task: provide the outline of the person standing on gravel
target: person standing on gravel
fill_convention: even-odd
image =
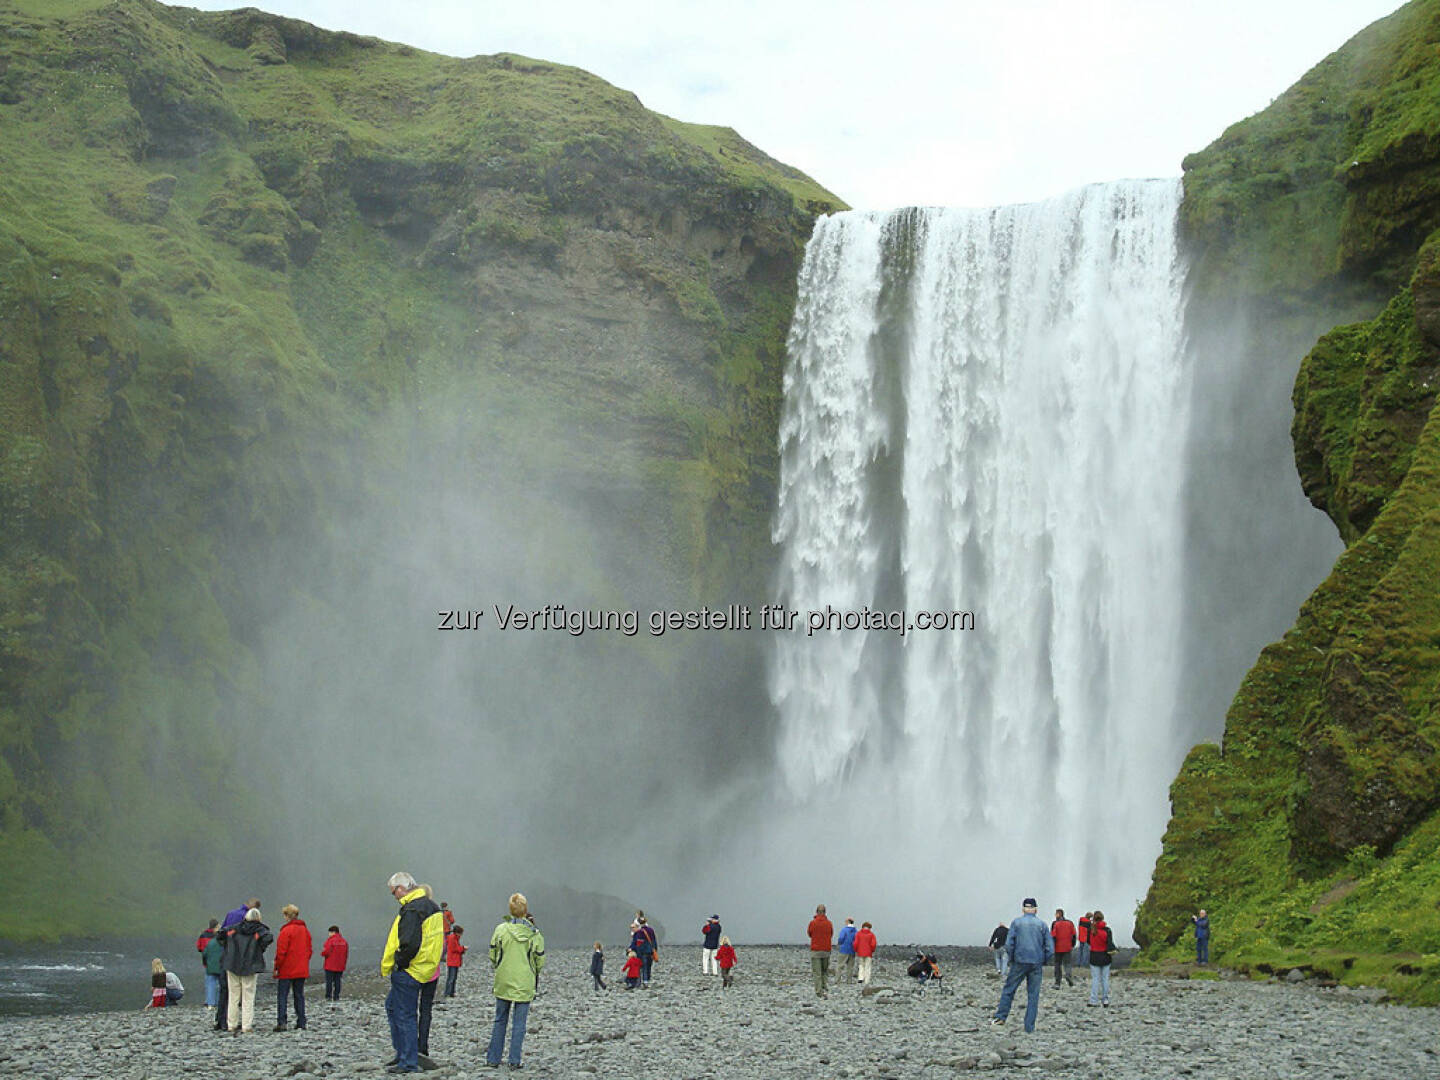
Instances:
[[[1091,967],[1091,986],[1088,1005],[1093,1006],[1109,1006],[1110,971],[1114,946],[1113,934],[1106,923],[1102,911],[1096,910],[1092,915],[1090,963]]]
[[[877,946],[877,940],[869,921],[865,921],[856,935],[854,942],[855,953],[858,958],[858,980],[862,985],[868,985],[871,977],[872,960]]]
[[[842,957],[842,977],[847,981],[855,976],[855,957],[854,942],[857,932],[853,918],[847,918],[845,925],[841,930],[835,946]]]
[[[421,989],[437,971],[443,949],[443,917],[439,907],[416,882],[412,874],[403,871],[392,874],[386,885],[400,907],[390,929],[382,957],[381,974],[389,978],[390,988],[386,998],[386,1011],[395,1057],[387,1072],[419,1072],[419,1000]]]
[[[808,925],[807,930],[810,942],[812,973],[817,997],[828,997],[828,972],[833,933],[833,925],[826,915],[826,908],[824,904],[819,904],[816,909],[816,913]]]
[[[989,943],[989,947],[994,954],[994,960],[997,973],[1003,978],[1009,971],[1009,958],[1005,948],[1008,935],[1008,927],[1002,921],[992,933]]]
[[[1078,952],[1078,962],[1081,967],[1089,966],[1089,934],[1092,923],[1093,912],[1086,912],[1079,921],[1077,926]]]
[[[1011,965],[995,1014],[991,1020],[991,1026],[1000,1026],[1005,1023],[1011,1009],[1015,992],[1022,980],[1027,983],[1027,1003],[1024,1022],[1025,1033],[1034,1031],[1045,968],[1054,955],[1054,945],[1048,928],[1037,916],[1038,903],[1034,898],[1025,898],[1022,904],[1022,915],[1013,921],[1008,930],[1005,947]]]
[[[301,911],[295,904],[287,904],[282,909],[282,914],[287,920],[280,930],[276,940],[273,975],[277,983],[277,1020],[274,1031],[281,1032],[287,1030],[287,997],[293,992],[296,1016],[296,1030],[304,1030],[307,1025],[304,992],[313,950],[312,939],[306,923],[299,917]]]
[[[1053,940],[1055,969],[1055,987],[1059,988],[1063,967],[1063,973],[1067,985],[1073,985],[1073,978],[1071,972],[1071,955],[1076,939],[1076,929],[1074,923],[1065,918],[1063,909],[1056,909],[1055,918],[1050,927],[1050,932]]]
[[[1207,965],[1208,961],[1210,930],[1208,916],[1205,909],[1201,909],[1192,919],[1194,926],[1196,953],[1196,961],[1198,965]]]
[[[717,973],[716,954],[722,934],[722,929],[718,914],[711,916],[702,928],[703,941],[702,950],[702,975],[713,975]]]
[[[224,962],[228,990],[227,1017],[228,1029],[236,1033],[250,1033],[253,1029],[253,1015],[257,975],[266,970],[265,951],[273,941],[273,935],[261,920],[261,914],[258,907],[252,907],[246,913],[241,923],[227,934],[224,949]]]
[[[543,936],[528,918],[528,903],[524,894],[514,893],[508,900],[509,919],[497,925],[490,943],[490,959],[495,968],[493,988],[496,1000],[496,1009],[486,1061],[488,1067],[499,1067],[504,1045],[507,1020],[511,1025],[509,1060],[510,1068],[520,1068],[529,1007],[535,996],[538,977],[545,964],[545,944]]]

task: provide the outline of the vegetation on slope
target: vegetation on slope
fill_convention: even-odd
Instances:
[[[1440,591],[1440,412],[1434,407],[1440,379],[1440,277],[1436,265],[1440,241],[1440,2],[1418,0],[1355,38],[1263,113],[1229,130],[1216,144],[1187,161],[1184,222],[1199,255],[1196,286],[1203,292],[1246,291],[1278,311],[1288,303],[1388,289],[1393,295],[1377,317],[1326,333],[1305,358],[1295,384],[1294,450],[1305,491],[1335,522],[1348,548],[1282,640],[1265,649],[1228,710],[1223,744],[1195,747],[1171,789],[1173,814],[1149,894],[1137,914],[1137,933],[1151,962],[1177,962],[1189,953],[1189,913],[1207,906],[1214,929],[1211,961],[1262,975],[1296,968],[1338,981],[1382,985],[1404,1000],[1440,1003]]]
[[[546,484],[593,508],[593,529],[645,533],[632,557],[656,568],[673,594],[697,599],[753,592],[765,574],[782,356],[800,254],[814,216],[840,203],[727,130],[688,125],[647,112],[633,96],[577,70],[510,55],[454,59],[247,10],[208,14],[139,0],[0,0],[0,527],[0,860],[12,880],[68,897],[61,910],[0,905],[0,937],[153,927],[154,907],[131,904],[206,862],[207,827],[243,803],[252,779],[225,765],[239,732],[274,710],[256,651],[282,590],[339,597],[358,571],[340,533],[350,511],[396,479],[417,432],[453,426],[455,454],[481,473],[507,475],[519,494]]]

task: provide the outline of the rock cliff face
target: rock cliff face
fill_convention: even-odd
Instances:
[[[1333,520],[1347,548],[1283,639],[1265,648],[1229,709],[1222,744],[1196,746],[1171,789],[1173,816],[1151,889],[1137,915],[1137,934],[1152,958],[1179,957],[1187,947],[1190,911],[1210,908],[1217,962],[1259,972],[1297,966],[1339,979],[1378,983],[1411,1000],[1440,1000],[1440,937],[1435,912],[1440,905],[1440,566],[1440,347],[1435,324],[1440,213],[1440,2],[1418,0],[1358,35],[1274,103],[1187,161],[1183,223],[1196,258],[1196,291],[1200,304],[1259,306],[1292,339],[1306,319],[1355,320],[1325,333],[1304,358],[1294,385],[1294,453],[1305,494]]]
[[[649,112],[631,95],[580,71],[512,55],[453,59],[246,10],[213,15],[139,0],[58,4],[21,0],[0,6],[0,517],[0,859],[13,879],[58,886],[79,859],[89,868],[62,914],[0,908],[0,936],[121,928],[123,903],[205,860],[205,826],[243,802],[250,780],[229,765],[237,734],[276,712],[264,639],[283,597],[336,604],[366,571],[354,540],[372,503],[405,494],[419,475],[457,474],[542,524],[532,552],[593,583],[645,580],[653,596],[692,603],[761,595],[766,578],[782,354],[799,261],[814,218],[839,200],[726,129],[689,126]],[[732,646],[716,662],[755,674],[749,646]]]

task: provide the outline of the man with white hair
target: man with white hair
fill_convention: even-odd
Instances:
[[[440,908],[410,874],[401,870],[388,879],[389,890],[401,907],[390,930],[382,959],[381,974],[390,977],[391,987],[386,999],[386,1010],[396,1057],[386,1071],[399,1073],[420,1072],[418,1041],[418,1007],[421,988],[437,972],[443,949],[443,915]]]

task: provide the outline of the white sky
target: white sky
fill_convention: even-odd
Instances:
[[[508,51],[583,68],[636,93],[649,108],[684,120],[729,125],[772,156],[804,170],[858,209],[918,204],[975,206],[1034,200],[1094,181],[1179,174],[1184,154],[1204,147],[1230,124],[1256,112],[1357,31],[1401,6],[1400,0],[892,0],[881,4],[850,0],[673,0],[664,4],[634,0],[469,0],[255,0],[261,7],[334,29],[346,29],[460,57]],[[234,1],[188,0],[188,5],[213,10],[238,6]]]

